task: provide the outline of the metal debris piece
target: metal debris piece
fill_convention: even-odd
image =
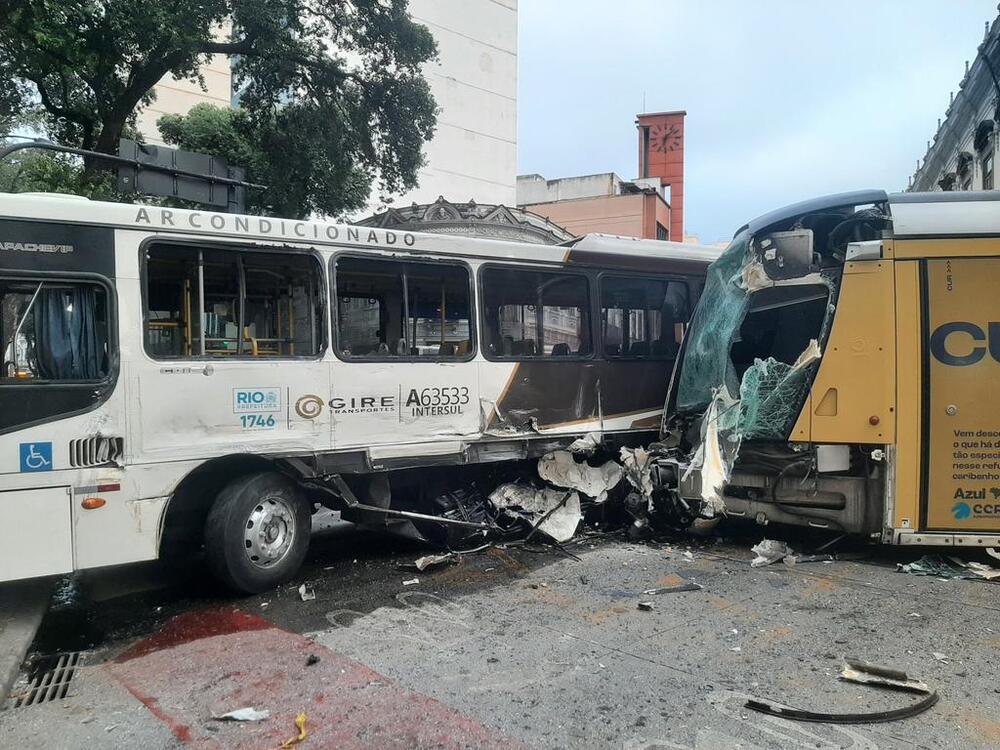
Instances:
[[[647,503],[652,503],[653,484],[650,472],[649,453],[642,448],[633,448],[621,447],[619,452],[621,464],[624,468],[625,476],[629,483],[646,499]]]
[[[577,462],[571,451],[559,450],[547,454],[538,459],[537,472],[540,478],[550,484],[560,488],[576,490],[589,497],[594,498],[597,503],[602,503],[608,498],[608,491],[618,485],[624,474],[623,467],[614,461],[609,461],[598,467],[591,466],[585,462]]]
[[[594,453],[601,441],[601,437],[600,433],[592,432],[584,436],[573,441],[567,448],[571,453],[582,455],[590,455]]]
[[[947,663],[949,659],[947,655],[941,652],[932,652],[932,655],[936,660]]]
[[[298,592],[302,601],[311,601],[316,599],[315,593],[313,589],[309,588],[304,584],[303,584],[298,587]]]
[[[917,693],[928,694],[932,692],[930,688],[924,682],[911,678],[903,671],[882,667],[853,659],[845,659],[844,666],[839,676],[843,680],[861,684],[876,685]]]
[[[404,580],[402,583],[403,586],[407,586],[419,584],[419,578],[414,578],[412,579]]]
[[[764,539],[750,549],[756,556],[751,562],[751,567],[757,568],[772,564],[784,559],[787,556],[795,553],[786,543],[774,540]]]
[[[637,606],[639,610],[646,611],[652,611],[654,607],[653,602],[649,601],[640,601]]]
[[[828,713],[798,709],[751,699],[744,704],[745,708],[769,715],[796,721],[841,724],[859,724],[888,722],[914,716],[930,708],[938,702],[939,696],[924,683],[911,678],[904,672],[890,668],[877,666],[856,660],[847,660],[839,678],[865,685],[872,685],[925,695],[924,699],[903,708],[865,713]]]
[[[985,564],[973,561],[963,563],[964,567],[978,577],[991,581],[1000,579],[1000,569],[995,568]]]
[[[270,712],[266,710],[261,710],[251,707],[244,707],[219,715],[213,715],[213,720],[222,721],[255,722],[265,720],[270,717]]]
[[[702,590],[703,586],[697,583],[691,582],[687,582],[682,584],[671,586],[649,589],[642,592],[645,595],[655,595],[676,593],[683,592]]]
[[[452,563],[458,560],[450,553],[445,554],[427,555],[417,558],[413,564],[416,569],[421,572],[429,568],[435,567],[447,563]]]
[[[783,562],[787,565],[794,565],[804,563],[810,563],[821,562],[825,563],[832,562],[837,558],[830,554],[822,554],[804,555],[790,554],[783,557]]]
[[[494,490],[489,496],[490,503],[510,517],[523,519],[557,542],[567,541],[573,537],[582,518],[579,494],[551,487],[537,489],[529,485],[517,483],[506,483]]]

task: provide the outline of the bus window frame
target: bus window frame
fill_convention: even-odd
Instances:
[[[597,359],[597,352],[595,332],[595,274],[590,270],[547,265],[532,265],[515,262],[508,263],[498,262],[488,262],[480,265],[477,271],[477,287],[481,302],[485,301],[485,292],[483,286],[483,272],[493,269],[523,271],[531,273],[550,273],[582,277],[587,282],[587,302],[591,351],[587,354],[571,353],[564,355],[539,354],[529,355],[496,355],[491,352],[485,341],[480,342],[484,359],[493,362],[527,362],[531,361],[550,362],[585,362]],[[481,306],[478,310],[478,315],[484,315],[485,308]],[[481,328],[485,336],[486,326],[482,324]]]
[[[21,389],[81,390],[98,391],[97,395],[83,408],[52,415],[0,429],[1,436],[93,412],[107,403],[115,392],[120,373],[119,310],[116,286],[113,280],[99,273],[75,271],[27,271],[4,268],[0,270],[1,276],[29,280],[81,281],[100,284],[105,290],[107,297],[108,330],[107,334],[109,369],[104,379],[81,381],[37,380],[21,382],[0,383],[0,390]]]
[[[478,300],[476,294],[476,271],[468,261],[456,259],[441,259],[434,257],[409,258],[409,257],[378,252],[361,252],[352,249],[335,251],[329,259],[328,271],[330,279],[331,299],[338,301],[338,304],[331,304],[329,317],[332,323],[330,347],[337,360],[346,363],[404,363],[463,363],[473,361],[478,353]],[[462,356],[369,354],[357,356],[344,356],[339,346],[339,297],[337,282],[336,262],[342,258],[375,259],[381,261],[432,266],[447,265],[460,267],[468,274],[469,312],[469,331],[470,351]]]
[[[142,311],[141,350],[146,359],[153,362],[180,362],[184,361],[217,362],[237,361],[242,362],[316,362],[324,359],[331,343],[328,334],[326,309],[328,305],[330,289],[324,265],[324,256],[315,248],[302,248],[290,246],[262,245],[249,246],[245,243],[213,240],[203,241],[155,235],[146,238],[139,244],[139,281]],[[312,256],[318,263],[318,289],[321,293],[319,302],[320,312],[319,320],[320,324],[317,352],[311,355],[303,355],[256,357],[245,354],[221,355],[182,355],[175,357],[161,357],[150,354],[146,347],[149,318],[148,297],[148,272],[147,251],[151,245],[160,244],[193,249],[224,250],[264,254],[292,254]]]
[[[602,285],[606,276],[617,278],[632,278],[642,280],[663,281],[668,283],[675,282],[683,283],[687,292],[688,318],[685,322],[685,337],[697,300],[692,287],[692,283],[697,278],[680,275],[656,275],[644,274],[628,271],[621,272],[604,268],[597,275],[597,299],[596,303],[598,315],[597,322],[601,324],[603,320]],[[676,361],[680,356],[680,349],[682,342],[678,344],[678,350],[673,356],[661,355],[634,355],[628,354],[608,355],[605,350],[605,345],[603,325],[598,325],[600,337],[600,350],[602,358],[610,362],[627,361],[650,361],[663,362]]]

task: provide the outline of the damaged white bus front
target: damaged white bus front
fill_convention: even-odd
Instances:
[[[831,339],[846,267],[870,260],[881,261],[881,241],[889,235],[891,223],[886,193],[868,190],[799,204],[765,216],[740,229],[723,255],[710,268],[705,291],[695,312],[671,383],[660,442],[651,447],[649,465],[652,487],[647,506],[652,520],[683,528],[698,518],[732,516],[869,534],[880,528],[887,469],[885,458],[889,439],[871,428],[872,442],[815,443],[807,427],[811,389]],[[837,409],[835,389],[828,409]]]

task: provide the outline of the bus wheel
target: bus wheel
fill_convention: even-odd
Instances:
[[[266,472],[240,477],[228,484],[217,497],[209,513],[205,528],[206,556],[210,567],[218,579],[232,589],[249,594],[265,591],[291,579],[302,564],[308,549],[311,527],[311,508],[292,482],[277,472]]]

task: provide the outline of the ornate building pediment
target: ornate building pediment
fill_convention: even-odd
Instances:
[[[373,226],[387,229],[457,235],[543,244],[557,244],[574,238],[573,233],[541,216],[515,207],[490,204],[478,204],[473,200],[463,203],[453,203],[441,196],[432,204],[412,204],[408,207],[392,208],[356,222],[359,226]]]

